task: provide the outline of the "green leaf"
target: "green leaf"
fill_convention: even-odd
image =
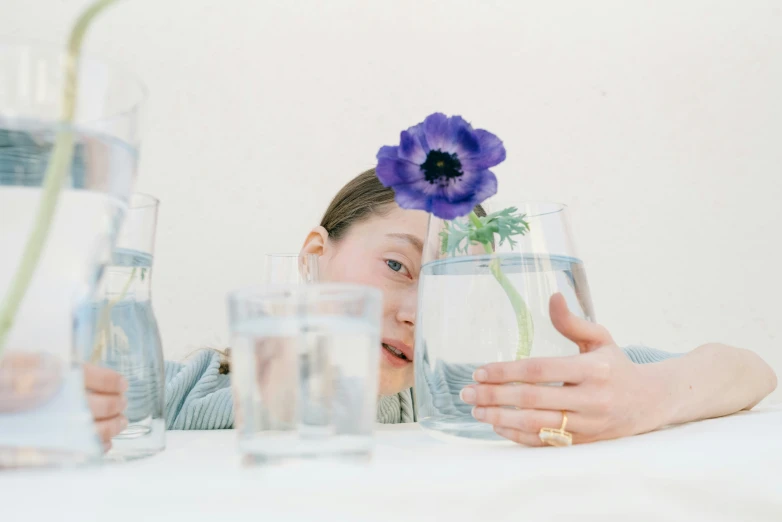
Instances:
[[[518,243],[514,240],[515,236],[524,235],[529,229],[529,225],[525,220],[525,215],[518,212],[517,207],[510,207],[490,214],[484,217],[476,217],[481,226],[469,220],[445,221],[444,230],[440,233],[442,253],[452,256],[459,254],[466,254],[469,246],[476,244],[493,247],[495,240],[495,235],[499,237],[499,245],[503,245],[506,241],[513,248]]]

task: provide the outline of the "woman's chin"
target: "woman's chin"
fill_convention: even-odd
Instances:
[[[381,358],[380,364],[379,387],[379,395],[393,395],[411,387],[414,381],[413,368],[412,362],[402,367],[390,364]]]

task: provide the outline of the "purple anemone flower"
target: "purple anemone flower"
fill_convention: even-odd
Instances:
[[[397,204],[402,208],[424,210],[440,218],[449,220],[469,214],[473,208],[497,192],[497,178],[489,169],[503,161],[506,156],[505,148],[499,138],[485,130],[475,129],[460,116],[448,117],[441,113],[433,113],[421,123],[401,132],[399,146],[384,146],[378,151],[376,173],[383,186],[393,188]]]

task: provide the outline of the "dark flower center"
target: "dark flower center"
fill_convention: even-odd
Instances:
[[[424,174],[425,180],[432,184],[438,184],[442,186],[448,185],[450,181],[458,178],[463,175],[461,163],[455,153],[449,153],[438,150],[433,150],[429,152],[425,161],[420,167]]]

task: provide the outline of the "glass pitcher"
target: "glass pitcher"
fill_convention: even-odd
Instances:
[[[160,335],[151,300],[151,286],[156,226],[159,201],[152,196],[133,193],[126,217],[97,297],[91,308],[90,324],[95,325],[88,361],[107,367],[120,373],[127,379],[129,385],[126,395],[128,403],[124,414],[128,420],[128,426],[124,431],[112,439],[112,447],[105,457],[111,460],[127,460],[149,456],[162,451],[165,446],[164,362]]]
[[[74,329],[75,311],[90,301],[124,215],[135,178],[139,144],[138,113],[146,92],[137,79],[121,70],[85,57],[79,63],[79,91],[73,127],[64,128],[60,123],[65,56],[57,46],[0,43],[0,315],[10,316],[9,328],[0,338],[0,468],[75,464],[99,457],[102,450],[87,403],[79,357],[75,356]],[[64,181],[40,257],[27,247],[32,231],[40,229],[43,186],[57,131],[70,134],[74,144],[69,172]],[[28,287],[19,284],[32,269]],[[22,296],[17,309],[15,295]]]

